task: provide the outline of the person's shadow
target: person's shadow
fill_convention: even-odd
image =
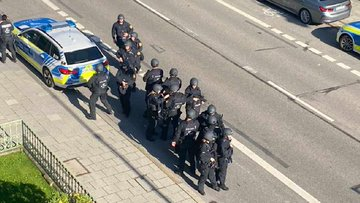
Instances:
[[[45,193],[37,186],[32,184],[22,183],[14,183],[0,180],[0,202],[9,203],[31,202],[38,203],[45,203],[49,201],[46,197]]]

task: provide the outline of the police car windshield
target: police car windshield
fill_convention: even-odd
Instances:
[[[68,65],[83,63],[94,60],[101,59],[103,56],[97,47],[91,47],[85,49],[73,51],[74,52],[66,52],[65,55],[67,62]]]

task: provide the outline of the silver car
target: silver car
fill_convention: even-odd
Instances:
[[[351,8],[351,0],[266,0],[287,10],[299,16],[300,21],[305,24],[318,23],[328,23],[338,21],[346,18],[350,16]]]

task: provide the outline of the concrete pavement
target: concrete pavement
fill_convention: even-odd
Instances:
[[[28,69],[22,65],[22,59],[15,64],[8,60],[6,64],[0,64],[0,124],[17,119],[23,119],[60,161],[72,172],[84,187],[99,203],[116,202],[203,202],[192,190],[175,176],[170,176],[158,167],[146,152],[136,147],[129,138],[111,125],[98,110],[100,114],[97,121],[88,121],[81,110],[87,111],[88,107],[80,98],[77,102],[79,106],[74,105],[59,91],[47,88],[41,81],[32,67]]]

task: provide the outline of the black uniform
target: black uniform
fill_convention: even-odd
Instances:
[[[210,115],[207,111],[202,112],[198,117],[198,120],[200,124],[200,131],[207,126],[208,126],[208,119]],[[222,115],[221,115],[217,113],[214,114],[217,119],[217,125],[222,131],[225,127],[222,119]]]
[[[193,109],[195,110],[196,114],[196,116],[199,116],[202,103],[206,101],[205,100],[203,96],[199,87],[193,88],[190,84],[185,90],[185,94],[188,99],[188,101],[186,104],[186,110]]]
[[[147,110],[148,116],[147,116],[149,123],[146,132],[146,138],[151,141],[153,141],[154,140],[153,135],[154,137],[156,126],[157,128],[158,123],[161,118],[161,115],[163,107],[164,100],[162,96],[162,95],[152,91],[148,96],[147,99]]]
[[[135,40],[132,40],[132,49],[137,51],[138,52],[140,53],[138,54],[139,56],[140,61],[143,61],[144,60],[144,56],[142,52],[143,48],[142,44],[140,40],[141,39],[136,38]]]
[[[153,85],[157,84],[161,84],[162,82],[163,74],[163,70],[159,68],[154,68],[152,69],[147,71],[143,78],[143,81],[146,82],[145,91],[146,89],[146,95],[148,95],[152,90]]]
[[[125,69],[130,69],[137,72],[139,68],[140,61],[137,57],[137,53],[135,49],[135,51],[130,48],[130,50],[119,49],[116,54],[117,57],[122,59],[123,61],[120,65],[120,69],[124,70]]]
[[[202,142],[200,146],[200,149],[198,157],[199,157],[198,163],[199,165],[199,170],[201,174],[199,178],[198,185],[198,190],[203,192],[204,190],[204,184],[206,183],[207,179],[209,179],[214,190],[217,186],[216,178],[215,174],[216,162],[216,144],[215,142],[205,143],[207,142]],[[212,157],[215,161],[211,162],[210,160]]]
[[[112,108],[108,102],[107,97],[108,84],[109,80],[109,76],[104,72],[101,72],[97,73],[89,80],[87,85],[92,93],[90,97],[90,117],[96,119],[96,103],[99,97],[101,101],[107,109],[107,112],[110,113],[112,112]]]
[[[170,95],[170,96],[166,102],[165,103],[165,110],[166,114],[164,120],[161,138],[165,141],[167,139],[168,131],[170,123],[172,123],[173,127],[173,132],[175,132],[175,130],[178,125],[180,116],[182,112],[180,110],[182,106],[187,102],[186,98],[184,94],[179,92],[175,92],[171,94]]]
[[[125,71],[118,70],[118,71],[116,75],[117,85],[118,83],[119,98],[122,106],[123,112],[128,118],[129,115],[131,110],[130,99],[132,90],[135,81],[134,80],[135,76],[134,78],[135,73],[130,69]]]
[[[186,156],[188,153],[191,170],[192,173],[195,174],[195,153],[196,155],[195,142],[196,134],[198,131],[199,126],[199,122],[196,120],[183,120],[185,121],[181,121],[179,125],[176,129],[175,134],[173,141],[176,142],[177,151],[179,155],[179,165],[178,163],[179,172],[181,173],[184,171],[185,165]]]
[[[124,21],[123,24],[120,24],[118,21],[114,23],[112,27],[112,37],[115,41],[116,39],[116,43],[119,48],[122,49],[124,48],[124,42],[128,39],[124,37],[124,33],[128,33],[128,34],[132,32],[133,28],[128,22]]]
[[[7,20],[0,22],[0,46],[2,58],[1,59],[1,60],[4,64],[6,60],[6,49],[7,47],[10,51],[12,56],[12,60],[15,61],[16,61],[16,55],[14,47],[14,40],[12,34],[12,30],[13,32],[14,28],[11,22]]]
[[[227,136],[222,136],[222,137],[218,139],[217,144],[218,164],[217,176],[220,182],[220,186],[225,186],[225,184],[227,172],[228,163],[231,163],[232,161],[233,148],[230,145],[231,140],[229,140]]]
[[[174,85],[178,85],[180,90],[182,84],[182,80],[179,77],[171,76],[168,79],[167,77],[165,81],[164,81],[162,85],[165,91],[165,92],[169,92],[171,86]]]

